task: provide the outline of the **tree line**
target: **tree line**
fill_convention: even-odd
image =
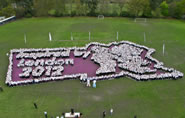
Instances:
[[[19,18],[24,17],[35,17],[52,16],[56,17],[69,16],[96,16],[101,15],[113,17],[133,17],[162,18],[167,18],[169,17],[181,19],[179,18],[185,18],[185,0],[0,0],[0,16],[7,16],[15,15]]]

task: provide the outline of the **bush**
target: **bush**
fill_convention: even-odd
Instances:
[[[115,10],[114,10],[111,15],[112,17],[116,17],[119,16],[118,12]]]
[[[151,18],[152,16],[152,12],[150,8],[151,7],[149,7],[145,9],[142,15],[144,17]]]
[[[175,11],[175,18],[183,18],[183,17],[185,14],[185,6],[184,8],[185,4],[185,0],[181,0],[180,2],[177,2],[176,7],[174,11]]]
[[[52,9],[48,11],[48,14],[51,16],[56,16],[56,10],[54,9]]]
[[[91,16],[98,16],[98,13],[97,13],[93,11],[94,12],[91,11],[86,15]]]
[[[28,13],[24,16],[28,18],[32,17],[32,14]]]
[[[160,5],[161,10],[161,14],[164,16],[168,16],[168,3],[167,5],[166,1],[163,1]]]
[[[12,16],[16,14],[14,9],[9,5],[10,6],[8,6],[4,8],[0,11],[0,16],[4,16],[8,17]]]
[[[177,3],[175,2],[173,2],[169,4],[169,15],[172,17],[176,17],[177,14],[175,12],[176,6],[177,8]]]
[[[121,17],[129,17],[129,13],[126,11],[122,11],[120,14]]]
[[[111,13],[106,12],[104,13],[99,14],[102,15],[106,17],[110,17],[111,15]]]
[[[64,13],[63,15],[63,12],[59,10],[56,10],[56,15],[54,16],[58,17],[61,17],[65,15]]]
[[[160,18],[162,16],[161,13],[161,9],[160,8],[156,8],[156,10],[151,12],[152,16],[156,18]]]
[[[77,16],[76,15],[76,11],[72,11],[71,13],[71,17]]]
[[[25,16],[25,9],[21,7],[17,7],[19,8],[16,8],[15,13],[16,11],[16,18],[20,18]]]

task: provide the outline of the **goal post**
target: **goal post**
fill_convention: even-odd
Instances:
[[[135,17],[134,22],[147,22],[147,18],[136,18]]]
[[[98,19],[104,19],[104,15],[98,15]]]

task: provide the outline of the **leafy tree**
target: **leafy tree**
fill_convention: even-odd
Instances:
[[[88,0],[89,14],[91,16],[95,16],[96,15],[96,11],[98,4],[98,0]]]
[[[143,15],[146,11],[144,10],[150,10],[148,9],[149,7],[149,0],[129,0],[127,4],[127,8],[130,15],[136,17]]]
[[[124,6],[126,2],[126,0],[118,0],[118,4],[120,9],[120,14],[123,10]]]
[[[73,9],[73,0],[68,0],[68,4],[70,5],[70,15],[72,13]]]
[[[8,4],[7,0],[0,0],[0,11],[3,7],[4,8],[8,6]]]
[[[55,4],[57,15],[58,16],[62,16],[66,15],[66,0],[56,0]]]
[[[35,12],[35,15],[38,16],[48,16],[48,14],[50,14],[55,10],[56,10],[56,12],[57,14],[57,10],[56,9],[58,8],[56,5],[56,3],[60,0],[34,0],[33,3],[34,8]]]
[[[25,16],[32,16],[34,14],[33,11],[33,0],[13,0],[12,3],[16,3],[16,8],[17,6],[16,11],[16,15],[18,15],[18,17]]]
[[[160,8],[156,8],[155,11],[152,11],[152,16],[158,18],[162,16],[161,13],[161,9]]]
[[[34,8],[35,14],[37,16],[47,16],[48,14],[49,8],[48,10],[47,4],[47,0],[34,0],[33,2],[34,6],[33,4]]]
[[[106,16],[110,16],[109,12],[110,12],[109,8],[110,10],[109,6],[110,2],[107,0],[100,0],[99,3],[99,12],[98,10],[99,14]]]
[[[57,16],[57,13],[55,9],[52,9],[48,11],[48,14],[51,16]]]
[[[185,0],[182,0],[178,2],[177,1],[176,6],[174,12],[174,16],[177,18],[182,18],[183,15],[185,15]]]
[[[175,0],[173,3],[172,1],[169,5],[169,15],[172,17],[176,17],[176,11],[175,11],[177,7],[177,2]]]
[[[152,11],[149,5],[149,2],[144,9],[143,12],[142,16],[143,14],[143,17],[152,17]]]
[[[1,9],[0,14],[0,16],[4,16],[9,17],[15,15],[15,10],[11,7],[13,6],[9,5],[6,7]]]
[[[161,14],[164,16],[168,16],[168,8],[169,8],[167,3],[165,2],[167,1],[163,1],[160,5],[161,10]]]
[[[155,9],[159,8],[160,4],[165,0],[150,0],[150,6],[151,10],[157,10]]]
[[[111,16],[114,17],[119,16],[119,7],[117,6],[112,6],[112,11]]]
[[[82,15],[86,15],[95,16],[98,14],[102,14],[106,16],[124,16],[141,17],[139,16],[146,17],[152,17],[171,16],[177,18],[181,18],[185,13],[185,0],[0,0],[0,10],[1,14],[5,14],[10,14],[11,14],[11,10],[16,12],[16,16],[19,17],[29,17],[34,15],[37,16],[62,16],[71,14],[71,16]],[[12,8],[12,2],[16,7]],[[67,5],[65,4],[69,4],[69,8]],[[6,10],[8,12],[6,13],[5,12]]]
[[[87,15],[88,11],[89,7],[88,9],[88,4],[87,0],[80,0],[83,7],[83,11],[84,15]]]
[[[81,0],[75,0],[76,8],[76,12],[78,16],[79,14],[79,16],[84,14],[83,11],[83,3],[82,5]]]

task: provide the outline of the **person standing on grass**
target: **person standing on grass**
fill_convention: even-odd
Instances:
[[[111,107],[110,112],[111,116],[113,113],[113,109]]]
[[[45,118],[48,118],[47,112],[46,111],[44,112]]]
[[[87,80],[87,87],[90,87],[91,86],[89,77]]]
[[[61,117],[62,118],[64,118],[63,114]]]
[[[104,111],[103,114],[103,118],[105,118],[106,114],[106,111]]]
[[[74,112],[74,109],[72,107],[71,109],[71,113],[73,116]]]
[[[83,78],[83,83],[86,83],[86,78]]]
[[[93,88],[96,88],[96,80],[93,80]]]
[[[0,91],[3,92],[3,89],[0,85]]]
[[[81,76],[80,78],[80,83],[84,82],[83,81],[83,78]]]
[[[36,110],[38,107],[36,103],[34,101],[34,106]]]

